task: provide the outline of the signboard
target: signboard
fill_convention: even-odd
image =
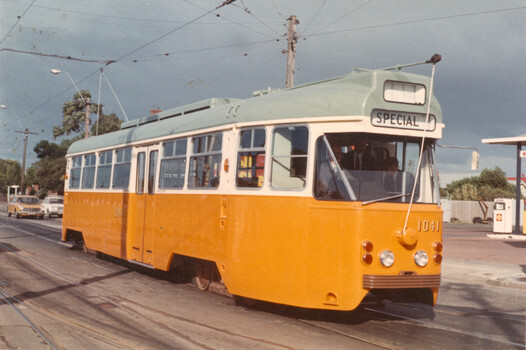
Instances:
[[[526,151],[520,151],[520,157],[522,158],[526,158]]]
[[[436,117],[433,115],[429,115],[428,123],[426,128],[426,115],[424,114],[394,111],[374,109],[371,114],[371,122],[373,126],[380,127],[395,128],[426,131],[434,131],[436,128]]]

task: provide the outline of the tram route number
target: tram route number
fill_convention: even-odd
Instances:
[[[440,228],[440,225],[439,220],[418,220],[418,231],[423,232],[439,232]]]

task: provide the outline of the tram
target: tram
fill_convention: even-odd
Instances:
[[[119,131],[74,142],[68,150],[62,240],[82,243],[88,249],[151,268],[193,276],[202,290],[221,283],[233,296],[308,308],[338,310],[354,310],[368,294],[436,304],[440,282],[442,253],[442,210],[440,206],[437,173],[434,167],[434,150],[444,127],[440,105],[431,91],[432,78],[398,69],[356,69],[341,77],[280,90],[262,90],[245,99],[214,98],[179,107],[124,123]]]

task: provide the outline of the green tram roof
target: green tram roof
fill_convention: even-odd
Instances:
[[[262,121],[276,122],[283,118],[287,120],[320,116],[350,116],[354,115],[369,116],[373,109],[381,109],[392,110],[393,104],[383,100],[383,85],[385,80],[408,82],[425,85],[429,89],[430,77],[399,71],[377,70],[354,70],[350,73],[337,78],[303,85],[287,89],[256,91],[253,97],[245,99],[232,99],[214,98],[175,108],[142,118],[123,123],[119,131],[80,140],[70,146],[67,154],[76,154],[103,148],[119,147],[155,138],[160,138],[178,134],[239,123],[246,123]],[[425,105],[402,104],[398,110],[416,113],[426,113],[428,100]],[[433,95],[430,113],[435,115],[437,123],[442,123],[442,115],[439,103]]]

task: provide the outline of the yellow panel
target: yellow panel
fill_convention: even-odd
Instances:
[[[416,231],[416,245],[409,247],[405,246],[398,236],[403,227],[408,205],[397,203],[379,203],[363,206],[359,203],[318,201],[311,198],[256,196],[228,196],[217,194],[158,194],[147,204],[135,194],[72,193],[67,193],[62,232],[67,228],[83,232],[87,247],[124,259],[135,259],[132,248],[144,217],[146,232],[144,247],[152,253],[146,255],[144,261],[159,269],[168,270],[173,253],[216,262],[223,279],[231,293],[252,298],[304,307],[348,310],[356,307],[368,292],[362,285],[363,275],[440,274],[440,265],[432,263],[433,242],[442,240],[441,211],[436,205],[414,204],[408,227]],[[373,263],[367,266],[361,262],[362,244],[366,239],[373,243]],[[395,255],[395,263],[390,269],[380,265],[378,256],[383,249],[390,249]],[[423,268],[417,267],[412,256],[419,249],[425,250],[431,258],[429,264]],[[435,287],[435,299],[438,291]]]

